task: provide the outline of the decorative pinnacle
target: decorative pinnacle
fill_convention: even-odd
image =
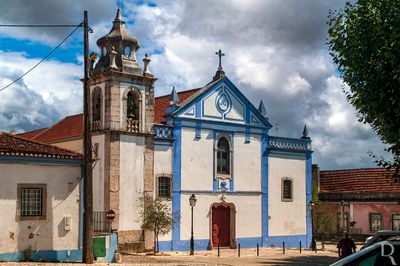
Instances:
[[[175,89],[175,87],[174,85],[170,95],[170,103],[173,104],[178,104],[180,101],[179,97]]]
[[[302,135],[301,139],[310,139],[308,130],[306,124],[304,126],[303,133],[303,137]]]
[[[122,17],[122,12],[120,8],[118,8],[117,11],[116,16],[113,22],[114,23],[120,23],[124,24],[125,23]]]
[[[267,115],[266,109],[265,107],[262,100],[261,99],[258,109],[258,110],[265,118]]]

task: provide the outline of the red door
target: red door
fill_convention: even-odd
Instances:
[[[213,207],[212,210],[212,239],[213,245],[214,247],[218,246],[218,242],[220,246],[230,246],[230,207],[219,206],[217,207]]]

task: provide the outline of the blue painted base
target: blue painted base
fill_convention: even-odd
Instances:
[[[282,247],[284,241],[285,243],[285,247],[294,248],[298,248],[301,242],[302,248],[306,248],[310,245],[308,244],[306,235],[295,235],[291,236],[282,236],[260,237],[238,238],[236,239],[236,243],[239,244],[241,248],[255,248],[258,243],[260,247]],[[181,240],[179,241],[159,241],[159,247],[160,251],[189,251],[190,247],[190,240]],[[208,248],[209,240],[207,239],[203,239],[199,240],[194,240],[194,250],[205,250]]]
[[[32,251],[31,261],[58,262],[82,262],[82,250],[46,250],[44,251]],[[110,248],[106,249],[106,262],[115,262],[115,257],[114,253],[117,248],[117,238],[116,234],[110,234]],[[24,252],[15,252],[13,253],[0,253],[0,261],[21,261],[25,259]]]

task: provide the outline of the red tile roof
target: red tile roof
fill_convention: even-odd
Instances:
[[[364,168],[362,169],[331,170],[325,171],[320,171],[320,193],[332,193],[355,192],[400,192],[400,183],[396,183],[394,179],[391,176],[392,171],[388,171],[382,168]]]
[[[164,116],[166,112],[166,110],[170,103],[169,98],[170,100],[170,95],[166,95],[164,96],[157,97],[155,98],[154,119],[154,123],[157,124],[161,124],[165,121]],[[194,89],[180,92],[177,93],[180,101],[181,103],[197,92],[201,88],[196,88],[198,89]]]
[[[32,140],[46,143],[63,139],[75,137],[81,137],[83,134],[83,114],[77,114],[79,115],[68,116],[63,119],[52,126],[46,129],[40,129],[24,133],[18,134],[17,136]],[[155,97],[154,124],[160,124],[165,121],[164,117],[166,110],[169,105],[169,101],[170,95],[164,95],[166,96]],[[182,103],[191,96],[201,89],[199,88],[195,89],[179,92],[178,93],[179,98]]]
[[[63,119],[47,129],[41,133],[35,136],[32,140],[42,142],[49,142],[67,138],[77,137],[81,137],[83,133],[83,114],[77,114],[79,115],[68,116]]]
[[[24,157],[45,158],[56,158],[71,159],[82,160],[84,155],[71,151],[46,144],[40,143],[3,132],[0,132],[0,156]]]
[[[21,137],[27,139],[31,139],[43,132],[45,130],[49,128],[40,128],[42,129],[38,129],[31,131],[23,133],[16,134],[15,136]]]

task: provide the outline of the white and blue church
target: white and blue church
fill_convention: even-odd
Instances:
[[[311,241],[311,218],[308,204],[311,200],[311,175],[312,157],[311,142],[306,127],[301,137],[297,139],[269,135],[271,126],[263,102],[256,108],[225,74],[221,64],[222,52],[218,52],[220,63],[215,75],[209,83],[200,88],[177,92],[174,87],[170,95],[155,97],[156,79],[149,70],[150,57],[143,58],[143,68],[139,64],[135,54],[139,46],[138,40],[126,31],[120,9],[118,10],[111,31],[96,42],[102,54],[97,62],[92,64],[90,74],[92,139],[97,158],[93,171],[94,183],[94,210],[100,212],[112,209],[116,214],[116,218],[112,223],[112,230],[118,232],[118,246],[129,248],[141,243],[147,247],[153,246],[153,237],[151,233],[141,230],[138,199],[141,192],[150,193],[155,197],[162,197],[170,207],[171,212],[181,214],[171,232],[160,237],[160,250],[189,250],[191,234],[191,206],[189,200],[193,194],[197,201],[193,209],[193,226],[194,246],[197,251],[218,247],[254,247],[258,244],[263,247],[280,246],[284,240],[286,246],[309,246]]]

